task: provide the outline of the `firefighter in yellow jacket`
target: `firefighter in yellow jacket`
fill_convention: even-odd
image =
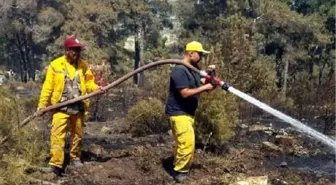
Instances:
[[[65,40],[64,44],[65,50],[65,55],[58,58],[51,62],[48,68],[45,80],[42,89],[38,106],[38,110],[42,109],[51,104],[52,105],[87,94],[100,88],[95,83],[93,73],[89,70],[88,63],[81,58],[81,51],[85,44],[79,42],[74,35]],[[83,164],[80,160],[80,148],[83,132],[83,125],[84,117],[88,111],[88,101],[84,100],[83,102],[78,102],[57,110],[53,113],[52,120],[52,125],[50,137],[50,147],[51,158],[49,162],[50,167],[50,171],[54,172],[57,176],[61,176],[63,170],[65,138],[68,127],[71,131],[71,141],[70,156],[71,164],[77,167],[83,166]]]

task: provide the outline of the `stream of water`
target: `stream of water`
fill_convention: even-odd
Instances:
[[[336,149],[336,141],[321,133],[317,131],[297,120],[277,110],[273,109],[273,108],[246,94],[232,87],[229,87],[228,91],[251,103],[256,106],[284,121],[290,124],[299,130],[300,132],[305,133],[314,138],[320,141],[324,144],[328,146],[333,148],[334,152]]]

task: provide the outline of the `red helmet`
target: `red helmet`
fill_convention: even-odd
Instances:
[[[67,38],[64,43],[64,47],[67,48],[82,48],[86,46],[86,44],[79,42],[79,41],[75,36],[71,36]]]

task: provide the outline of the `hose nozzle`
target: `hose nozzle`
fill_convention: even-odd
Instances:
[[[221,88],[226,91],[228,91],[229,87],[230,87],[227,83],[222,81],[221,84]]]
[[[217,86],[218,85],[221,86],[222,89],[228,91],[229,87],[230,87],[227,83],[223,81],[219,78],[218,77],[209,75],[208,73],[204,71],[200,71],[200,75],[205,78],[207,82],[210,82],[211,80],[215,82]]]

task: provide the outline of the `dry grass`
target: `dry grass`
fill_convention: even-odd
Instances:
[[[42,130],[37,127],[34,121],[24,128],[17,128],[16,126],[24,117],[26,102],[16,99],[9,91],[2,88],[0,91],[0,138],[10,134],[9,140],[0,147],[0,184],[8,184],[12,185],[19,184],[28,184],[27,180],[28,175],[32,175],[31,169],[33,169],[43,165],[47,156],[47,139]],[[37,105],[29,103],[29,106],[33,107]]]

